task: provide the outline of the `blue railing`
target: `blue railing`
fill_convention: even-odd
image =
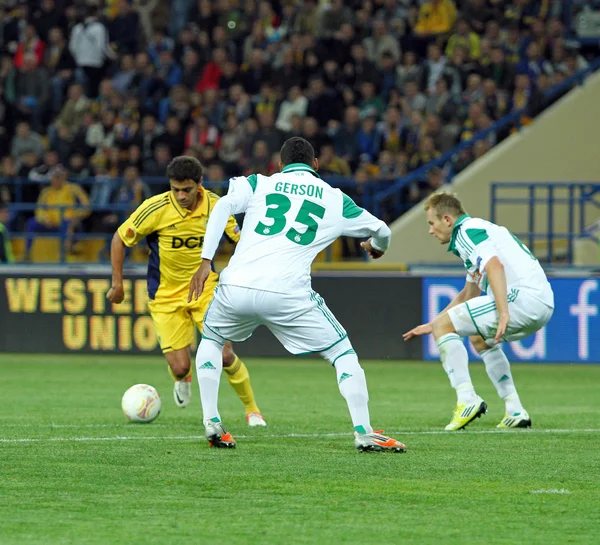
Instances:
[[[554,262],[557,252],[557,242],[566,241],[567,245],[564,259],[566,264],[573,265],[574,241],[579,238],[591,238],[600,242],[588,229],[597,215],[592,219],[587,212],[592,209],[600,209],[600,183],[550,182],[496,182],[491,185],[491,221],[497,223],[501,205],[509,205],[512,219],[517,211],[516,205],[526,206],[526,216],[527,232],[513,233],[526,243],[533,252],[536,240],[546,242],[546,252],[542,260],[549,264]],[[535,227],[540,217],[547,227],[542,230]],[[557,229],[557,222],[563,227]]]
[[[427,174],[432,168],[445,166],[452,163],[453,159],[463,151],[469,149],[478,141],[483,140],[495,133],[513,126],[519,131],[521,127],[521,119],[528,113],[529,107],[526,107],[506,115],[488,128],[477,133],[470,139],[461,143],[437,159],[428,163],[407,175],[394,181],[389,187],[375,195],[372,210],[375,215],[381,217],[384,201],[392,205],[396,217],[406,211],[400,197],[403,188],[412,183],[420,182],[426,179]],[[543,96],[547,99],[551,99],[568,90],[575,85],[582,85],[585,80],[600,67],[600,58],[591,62],[586,69],[582,70],[570,77],[560,84],[548,90]]]
[[[333,186],[341,189],[354,198],[357,203],[368,210],[373,210],[376,195],[390,185],[392,182],[388,180],[371,180],[364,184],[355,182],[354,178],[334,175],[322,175],[323,179]],[[22,203],[24,199],[24,189],[28,186],[39,186],[48,185],[49,180],[35,180],[19,177],[0,178],[0,184],[12,188],[15,203]],[[164,177],[143,177],[140,179],[149,186],[153,195],[169,190],[168,178]],[[229,181],[205,181],[203,185],[208,189],[220,195],[225,194],[228,189]],[[97,181],[92,176],[82,178],[70,178],[71,181],[76,182],[90,193]],[[123,178],[109,178],[111,193],[119,188]],[[9,208],[16,210],[16,205],[9,205]],[[107,179],[103,178],[101,183],[105,184]],[[108,206],[104,202],[101,206]],[[92,204],[94,210],[96,205]]]

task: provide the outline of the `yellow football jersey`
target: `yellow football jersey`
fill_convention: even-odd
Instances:
[[[201,254],[208,217],[219,197],[215,194],[201,187],[199,191],[203,200],[194,212],[181,208],[171,191],[147,199],[138,208],[117,230],[125,246],[132,247],[145,237],[150,251],[147,276],[148,284],[148,292],[150,300],[175,298],[187,296],[191,279],[200,266]],[[238,242],[240,235],[240,229],[234,217],[230,217],[225,230],[226,237],[232,242]]]

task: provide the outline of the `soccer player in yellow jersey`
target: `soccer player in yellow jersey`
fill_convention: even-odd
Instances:
[[[190,282],[201,261],[201,255],[207,220],[219,197],[202,187],[203,169],[199,161],[191,157],[181,156],[172,160],[167,169],[171,190],[147,199],[117,230],[111,243],[112,286],[107,295],[108,300],[117,304],[124,300],[123,265],[126,247],[132,247],[145,237],[150,250],[147,277],[150,313],[154,322],[161,349],[169,365],[169,370],[175,381],[174,398],[177,406],[185,408],[190,402],[192,373],[189,348],[193,341],[194,323],[201,332],[205,313],[213,297],[213,292],[218,282],[218,276],[213,270],[208,281],[209,287],[197,301],[187,302]],[[251,426],[267,426],[255,401],[246,366],[234,353],[230,342],[223,349],[224,370],[230,383],[245,406],[247,423]],[[239,241],[239,228],[234,217],[229,217],[225,235],[233,242]]]

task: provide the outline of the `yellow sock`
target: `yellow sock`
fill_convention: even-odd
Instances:
[[[177,382],[178,381],[184,381],[189,382],[191,381],[192,373],[192,366],[188,372],[185,377],[181,378],[177,377],[173,372],[170,366],[168,364],[168,371],[173,380]]]
[[[245,406],[246,414],[255,412],[260,413],[260,411],[255,401],[254,394],[250,382],[249,374],[247,368],[243,362],[236,355],[236,358],[231,366],[223,368],[229,382],[236,392],[238,396]]]

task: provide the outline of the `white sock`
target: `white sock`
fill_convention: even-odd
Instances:
[[[355,431],[362,433],[372,433],[368,404],[369,399],[365,373],[360,365],[356,354],[353,352],[341,356],[335,360],[335,367],[339,390],[341,394],[346,400]]]
[[[458,403],[469,403],[475,401],[477,395],[472,384],[468,368],[468,354],[460,336],[455,333],[448,333],[435,341],[440,351],[440,356],[442,364],[449,378],[452,387],[456,390]]]
[[[196,355],[196,373],[199,385],[204,422],[214,418],[221,420],[218,410],[218,396],[220,381],[223,365],[222,356],[223,346],[217,342],[207,339],[202,339]]]
[[[505,401],[506,407],[506,413],[510,415],[521,412],[524,410],[516,390],[510,368],[510,364],[505,354],[499,345],[480,353],[483,359],[488,376],[494,385],[500,397]]]

